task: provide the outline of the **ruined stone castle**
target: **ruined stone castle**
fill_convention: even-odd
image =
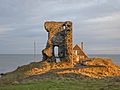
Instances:
[[[44,26],[46,30],[48,33],[48,39],[47,43],[46,48],[42,50],[43,57],[43,61],[46,61],[44,60],[51,62],[56,62],[57,59],[60,59],[60,61],[66,61],[70,62],[71,59],[72,61],[72,22],[68,21],[64,22],[45,22]],[[58,47],[58,54],[56,57],[55,52],[55,47]]]

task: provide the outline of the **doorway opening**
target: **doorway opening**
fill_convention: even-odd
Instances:
[[[55,46],[54,49],[54,55],[56,59],[56,62],[60,62],[60,59],[58,53],[59,53],[58,48],[58,46]]]

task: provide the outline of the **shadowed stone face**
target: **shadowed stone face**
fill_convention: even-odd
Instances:
[[[45,22],[44,27],[45,25],[45,28],[48,33],[48,39],[47,44],[45,50],[44,48],[42,52],[43,56],[43,61],[46,61],[44,60],[51,62],[56,62],[56,58],[59,58],[61,62],[62,61],[68,61],[72,60],[72,22],[68,21],[64,22]],[[54,48],[57,46],[58,48],[58,57],[55,56]]]

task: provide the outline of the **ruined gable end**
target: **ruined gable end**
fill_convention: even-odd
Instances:
[[[68,61],[72,60],[72,22],[68,21],[64,22],[56,22],[50,21],[52,22],[45,22],[44,26],[46,30],[48,33],[48,37],[47,44],[45,50],[44,48],[42,52],[43,54],[43,60],[46,60],[52,62],[56,62],[56,58],[57,60],[59,57],[60,61]],[[55,48],[56,47],[58,47],[58,54],[56,57]]]

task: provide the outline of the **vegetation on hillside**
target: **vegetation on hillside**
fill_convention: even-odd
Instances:
[[[0,90],[120,90],[120,84],[119,84],[120,82],[110,82],[102,80],[57,80],[53,79],[55,80],[46,80],[34,81],[26,83],[12,85],[4,86],[0,87]]]
[[[85,90],[82,88],[85,88],[87,90],[119,90],[120,88],[120,67],[114,64],[113,64],[111,59],[93,58],[89,60],[91,61],[86,63],[87,62],[81,63],[81,62],[74,64],[74,67],[71,66],[70,63],[64,62],[55,63],[41,62],[34,62],[27,65],[22,66],[17,68],[16,70],[12,72],[6,73],[0,78],[0,90],[21,90],[19,89],[28,90],[49,90],[47,89],[52,90]]]

